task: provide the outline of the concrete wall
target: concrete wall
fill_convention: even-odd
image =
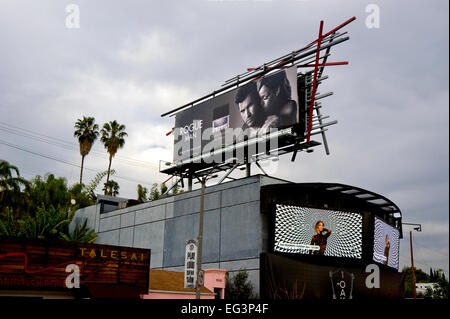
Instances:
[[[95,243],[151,249],[151,268],[178,271],[184,271],[185,244],[187,240],[197,238],[198,232],[200,201],[200,189],[126,208],[100,214],[99,204],[82,209],[77,212],[71,227],[87,218],[89,226],[94,229],[100,235]],[[266,243],[267,236],[266,217],[260,213],[260,186],[269,184],[286,182],[280,180],[260,175],[208,187],[205,191],[205,204],[203,246],[203,269],[218,268],[225,269],[231,272],[244,268],[248,271],[250,279],[255,287],[255,291],[259,292],[259,253],[267,250]]]

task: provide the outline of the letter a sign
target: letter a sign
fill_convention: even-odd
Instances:
[[[197,249],[197,242],[194,240],[188,240],[186,243],[185,264],[184,279],[184,288],[196,288],[196,281]]]

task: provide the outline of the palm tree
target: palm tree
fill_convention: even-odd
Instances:
[[[119,193],[119,190],[120,188],[117,182],[113,180],[107,181],[109,182],[104,183],[104,187],[103,190],[105,195],[112,196],[116,197]]]
[[[95,124],[95,119],[92,117],[87,117],[83,116],[83,119],[78,119],[74,126],[75,128],[74,137],[78,138],[80,151],[82,158],[80,176],[80,184],[82,184],[82,178],[84,162],[84,158],[90,151],[94,142],[97,138],[99,134],[99,128],[97,124]]]
[[[17,167],[10,164],[6,161],[0,159],[0,210],[5,206],[13,205],[20,202],[21,191],[20,186],[26,186],[30,183],[21,177],[19,171]]]
[[[109,154],[109,160],[108,173],[106,183],[109,181],[110,171],[112,159],[116,154],[118,149],[123,147],[125,143],[124,137],[128,135],[125,131],[125,125],[121,125],[115,120],[104,124],[100,134],[102,134],[101,138],[101,142],[103,143]]]

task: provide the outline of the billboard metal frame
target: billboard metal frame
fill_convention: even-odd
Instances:
[[[192,190],[192,179],[204,176],[211,176],[219,172],[228,171],[219,183],[226,179],[232,179],[229,174],[237,168],[246,169],[248,177],[250,173],[250,166],[252,162],[262,169],[258,162],[263,160],[272,159],[284,154],[292,153],[291,161],[295,161],[296,156],[299,151],[313,152],[313,147],[323,144],[327,155],[330,154],[325,133],[331,125],[337,124],[337,121],[324,122],[330,117],[321,113],[322,104],[320,100],[333,94],[333,92],[321,93],[317,91],[318,85],[329,77],[323,74],[325,66],[345,65],[349,62],[327,62],[331,47],[348,40],[347,32],[337,32],[342,28],[356,19],[356,17],[352,17],[338,26],[323,34],[323,21],[320,21],[319,33],[317,39],[300,49],[294,51],[257,67],[249,68],[244,72],[224,82],[222,88],[161,115],[161,117],[174,116],[188,108],[244,85],[276,70],[295,66],[299,69],[304,68],[314,68],[304,73],[298,73],[298,77],[305,77],[305,100],[307,108],[305,132],[299,132],[296,125],[253,139],[224,147],[211,153],[201,155],[172,163],[160,161],[159,172],[171,175],[164,183],[175,176],[179,178],[167,192],[180,183],[184,187],[184,177],[188,180],[188,190]],[[246,157],[244,163],[231,160],[221,163],[205,163],[205,159],[242,148],[246,148],[253,143],[260,143],[277,137],[279,148]],[[322,142],[312,140],[310,137],[321,134]],[[173,131],[165,135],[170,135]]]

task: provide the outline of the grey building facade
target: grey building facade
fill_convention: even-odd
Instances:
[[[98,201],[96,205],[86,207],[77,211],[71,225],[71,228],[87,219],[87,224],[99,234],[95,243],[151,249],[151,259],[150,268],[177,271],[184,271],[185,244],[188,239],[196,239],[198,235],[200,203],[200,190],[196,190],[120,209],[106,201]],[[289,183],[289,182],[262,175],[256,175],[250,177],[207,187],[205,191],[205,203],[203,246],[203,269],[218,268],[225,269],[232,273],[241,269],[247,270],[255,292],[259,293],[260,283],[260,253],[268,251],[267,215],[260,214],[261,187],[265,185]]]

